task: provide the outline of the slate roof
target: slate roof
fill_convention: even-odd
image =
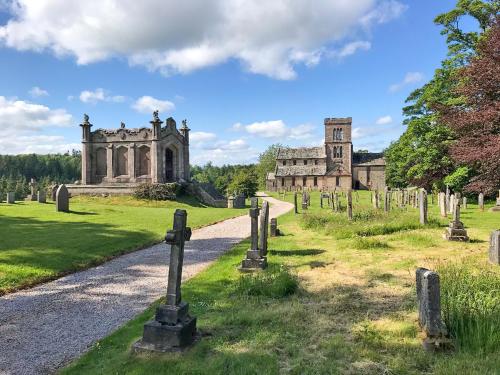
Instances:
[[[360,153],[354,152],[353,155],[353,165],[356,166],[385,166],[386,164],[385,160],[383,157],[383,153]]]
[[[278,165],[276,169],[275,177],[296,176],[322,176],[326,174],[326,165],[308,165],[282,166]]]
[[[317,159],[326,158],[325,151],[324,147],[313,147],[309,148],[303,147],[298,148],[279,148],[276,159],[278,160],[295,159]]]

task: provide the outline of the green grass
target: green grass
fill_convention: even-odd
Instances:
[[[473,243],[445,242],[441,236],[448,220],[439,218],[436,206],[430,207],[430,217],[438,223],[412,229],[408,226],[419,222],[416,209],[398,210],[388,216],[372,210],[366,193],[362,193],[354,209],[361,213],[357,224],[350,223],[327,208],[319,209],[319,195],[312,193],[313,202],[306,215],[289,213],[279,218],[278,223],[283,236],[270,239],[268,257],[269,269],[253,276],[240,275],[236,269],[250,243],[245,241],[223,256],[205,271],[183,284],[183,299],[190,303],[191,312],[198,317],[198,327],[203,335],[201,341],[184,354],[150,355],[133,355],[130,346],[141,337],[143,324],[154,316],[154,306],[94,346],[88,353],[64,370],[65,374],[318,374],[498,374],[500,366],[500,347],[492,345],[488,350],[476,350],[472,347],[462,346],[453,352],[432,354],[424,351],[421,344],[421,331],[417,323],[415,288],[415,268],[419,266],[440,270],[444,291],[457,281],[474,285],[457,289],[456,295],[464,299],[471,292],[470,302],[477,300],[484,312],[492,311],[485,304],[497,288],[495,280],[500,276],[500,267],[489,266],[487,259],[488,238],[491,231],[500,225],[499,213],[481,212],[473,204],[462,216]],[[359,227],[406,223],[399,230],[364,237],[357,234]],[[467,272],[463,277],[439,267],[465,263]],[[315,215],[330,227],[307,227],[308,218]],[[457,317],[467,310],[456,304]],[[490,276],[480,280],[472,278],[486,272]],[[293,196],[289,193],[285,199],[292,202]]]
[[[209,208],[190,198],[185,198],[178,202],[168,201],[159,202],[138,200],[131,197],[97,198],[85,197],[71,198],[69,213],[56,213],[54,203],[40,204],[36,202],[18,202],[12,205],[0,204],[0,295],[4,293],[57,277],[63,274],[101,263],[111,257],[147,246],[162,240],[167,228],[171,227],[174,210],[179,207],[188,211],[188,225],[195,228],[246,213],[244,209],[237,210],[233,209]]]

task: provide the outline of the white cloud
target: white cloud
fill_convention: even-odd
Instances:
[[[315,126],[311,124],[302,124],[295,127],[291,128],[290,129],[288,137],[289,139],[300,140],[304,140],[309,139],[313,137],[313,131],[315,128]]]
[[[246,125],[239,123],[234,124],[231,129],[235,131],[239,131],[243,130],[252,136],[266,138],[279,138],[293,140],[302,140],[311,139],[313,136],[314,125],[308,124],[302,124],[295,127],[288,127],[283,120],[274,120],[268,121],[256,122]]]
[[[357,128],[353,128],[351,134],[351,138],[354,140],[362,138],[366,135],[364,130],[362,128],[356,127]]]
[[[369,50],[371,47],[371,43],[367,41],[356,41],[347,44],[340,49],[340,51],[332,53],[334,54],[332,55],[336,57],[343,58],[352,55],[358,51],[359,50]]]
[[[48,136],[39,133],[42,131],[53,127],[57,128],[70,126],[72,122],[72,116],[65,109],[52,109],[46,106],[15,99],[10,99],[0,96],[0,140],[0,154],[9,154],[38,152],[42,153],[55,152],[63,152],[75,148],[79,148],[79,145],[71,144],[67,143],[62,136]]]
[[[162,100],[149,96],[143,96],[136,100],[136,101],[132,106],[133,109],[141,113],[151,113],[156,110],[163,112],[167,112],[171,111],[175,109],[175,105],[173,102],[166,100]]]
[[[389,115],[385,115],[387,116],[383,116],[377,119],[376,122],[377,125],[384,125],[392,123],[393,121],[392,117]]]
[[[113,96],[107,94],[107,91],[101,88],[97,88],[97,89],[93,91],[85,90],[81,92],[79,97],[82,102],[95,104],[100,101],[120,103],[125,101],[127,97],[121,95]]]
[[[402,81],[391,85],[389,88],[390,93],[391,92],[396,92],[409,85],[423,81],[424,77],[423,73],[417,72],[408,72]]]
[[[30,95],[35,98],[49,95],[48,91],[44,90],[37,86],[35,86],[31,88],[29,92]]]
[[[189,137],[190,141],[190,143],[194,143],[196,144],[200,143],[213,141],[217,138],[216,134],[207,132],[191,132]]]
[[[253,0],[160,1],[154,0],[88,0],[80,2],[62,1],[16,0],[10,8],[12,18],[0,28],[0,44],[20,50],[50,51],[57,56],[74,56],[79,64],[87,64],[110,59],[114,57],[125,57],[131,65],[141,65],[153,71],[159,71],[163,74],[188,73],[194,70],[236,59],[250,72],[280,79],[293,79],[296,75],[295,67],[299,64],[311,66],[319,63],[325,50],[345,41],[375,25],[397,18],[407,7],[396,0],[366,0],[348,1],[316,0],[312,6],[310,0],[275,0],[271,1]],[[367,47],[359,44],[357,49]]]

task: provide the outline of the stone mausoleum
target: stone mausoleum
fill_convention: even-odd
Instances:
[[[324,119],[325,139],[324,145],[319,147],[282,148],[278,150],[275,169],[273,173],[268,173],[266,180],[267,190],[278,190],[282,189],[295,190],[305,187],[319,190],[384,189],[385,185],[385,161],[382,153],[360,152],[354,152],[352,142],[352,117],[346,118],[328,118]]]
[[[122,122],[119,129],[97,129],[92,132],[92,126],[86,114],[80,126],[82,130],[82,176],[80,184],[69,185],[72,194],[113,193],[128,193],[140,183],[148,182],[155,183],[162,183],[188,181],[190,176],[189,157],[189,130],[186,120],[182,121],[182,126],[178,130],[174,118],[168,118],[163,127],[157,111],[154,111],[151,127],[129,128]]]

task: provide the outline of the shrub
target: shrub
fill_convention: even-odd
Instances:
[[[280,268],[269,269],[265,271],[254,274],[250,274],[241,276],[237,284],[236,289],[237,294],[248,296],[264,296],[272,298],[282,298],[295,293],[298,287],[298,281],[297,277],[291,274],[285,267],[281,266]]]
[[[183,187],[176,183],[168,183],[162,184],[158,183],[154,184],[150,183],[144,183],[136,187],[134,191],[134,197],[138,199],[157,200],[175,200],[177,196],[182,193]]]
[[[450,264],[437,268],[441,278],[441,293],[443,318],[458,349],[473,352],[488,353],[497,350],[500,342],[500,273],[487,270],[474,270],[470,264],[464,263]]]

